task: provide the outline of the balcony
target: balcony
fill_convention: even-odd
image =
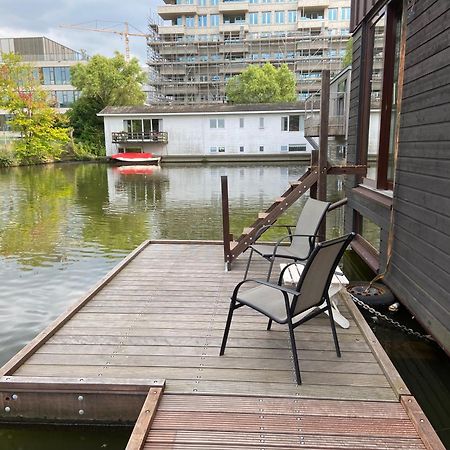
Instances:
[[[299,30],[306,29],[320,29],[324,28],[325,24],[325,20],[323,19],[316,19],[300,18],[297,23],[297,27]]]
[[[157,143],[168,143],[168,132],[162,132],[128,132],[122,131],[124,132],[112,132],[112,143],[142,142]]]
[[[195,15],[197,9],[197,5],[189,4],[178,4],[174,5],[166,5],[157,7],[157,12],[160,17],[165,20],[169,20],[183,15]]]
[[[186,74],[186,65],[176,65],[168,63],[166,63],[160,67],[160,74],[163,75],[182,75]]]
[[[342,137],[346,135],[345,122],[345,118],[342,114],[338,116],[329,116],[329,131],[327,135],[337,137]],[[318,137],[320,134],[320,118],[319,114],[312,114],[312,115],[305,117],[304,130],[305,137]]]
[[[306,8],[311,8],[326,7],[330,6],[330,0],[302,0],[299,4],[299,8],[303,9]]]
[[[183,25],[170,25],[166,26],[159,26],[158,28],[158,32],[160,35],[171,34],[184,34],[185,32],[185,26]]]
[[[220,68],[220,73],[227,74],[238,74],[240,73],[248,67],[248,63],[234,60],[228,60],[230,61],[225,61],[223,66],[221,67]]]
[[[237,42],[231,42],[229,43],[225,43],[220,45],[220,50],[219,48],[220,53],[243,53],[248,52],[249,47],[247,43]]]
[[[246,1],[226,1],[224,2],[220,2],[219,5],[219,12],[225,13],[228,12],[247,12],[249,8],[248,6],[248,2]]]
[[[235,23],[224,23],[219,26],[219,30],[221,33],[238,32],[247,32],[249,28],[247,24],[244,22],[239,22]]]
[[[159,49],[159,55],[189,55],[198,53],[198,46],[191,44],[173,43],[167,44],[167,43]]]

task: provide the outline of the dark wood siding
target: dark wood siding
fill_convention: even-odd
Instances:
[[[386,280],[400,299],[433,334],[445,349],[450,352],[450,128],[450,2],[446,0],[425,0],[416,2],[408,15],[404,87],[402,105],[400,136],[394,193],[394,228],[393,251]]]
[[[360,25],[364,18],[374,11],[378,10],[383,4],[387,3],[388,0],[351,0],[351,12],[350,31],[354,32],[359,25]]]

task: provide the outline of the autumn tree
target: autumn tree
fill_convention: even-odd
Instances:
[[[254,65],[250,65],[240,74],[231,78],[226,85],[226,93],[228,101],[232,103],[263,103],[292,102],[296,100],[296,85],[294,73],[290,70],[286,64],[282,64],[279,68],[275,68],[272,64],[267,63],[262,66]]]
[[[68,129],[65,125],[64,120],[50,105],[51,100],[47,92],[43,90],[36,77],[31,66],[22,62],[20,56],[13,54],[2,54],[0,66],[0,108],[6,110],[13,117],[9,122],[12,131],[20,133],[21,138],[15,144],[15,152],[19,161],[34,162],[50,161],[59,158],[63,150],[65,143],[69,140]]]
[[[105,107],[110,106],[143,105],[145,99],[145,94],[142,89],[142,85],[146,82],[146,75],[142,70],[136,57],[127,62],[122,54],[116,52],[115,56],[111,58],[99,55],[93,56],[87,64],[78,64],[72,67],[71,72],[72,84],[81,92],[81,96],[74,104],[69,114],[70,122],[74,130],[74,136],[82,142],[91,146],[97,154],[104,145],[104,135],[103,120],[95,115]]]

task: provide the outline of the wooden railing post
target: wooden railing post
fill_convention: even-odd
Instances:
[[[312,150],[311,153],[311,160],[310,167],[311,165],[311,170],[315,170],[317,168],[318,164],[318,150]],[[310,197],[314,199],[317,199],[317,183],[313,183],[315,184],[310,188]]]
[[[320,136],[318,160],[318,171],[317,194],[317,200],[326,201],[327,197],[327,176],[328,154],[329,115],[330,89],[330,70],[323,70],[322,73],[321,83],[320,130]],[[326,217],[325,217],[319,232],[319,239],[324,241],[326,233]]]
[[[221,176],[221,185],[222,207],[222,213],[223,235],[223,241],[224,255],[225,269],[226,271],[230,270],[231,266],[231,252],[230,241],[231,243],[230,234],[229,209],[228,188],[228,181],[227,176]]]

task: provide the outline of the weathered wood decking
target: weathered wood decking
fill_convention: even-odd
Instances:
[[[47,386],[47,392],[60,380],[114,380],[116,394],[121,383],[148,387],[166,379],[165,390],[144,448],[226,449],[235,448],[425,448],[419,434],[404,405],[407,399],[416,407],[410,394],[354,305],[341,303],[341,310],[351,323],[349,330],[338,329],[343,358],[336,358],[328,318],[316,318],[296,330],[303,384],[296,386],[286,329],[275,325],[272,331],[265,331],[266,319],[248,309],[242,308],[235,313],[226,354],[219,358],[218,353],[232,289],[242,277],[245,260],[237,260],[231,272],[224,272],[222,246],[190,243],[151,243],[129,258],[117,274],[107,278],[107,284],[95,290],[63,319],[54,324],[3,367],[1,388],[3,400],[1,416],[7,418],[14,414],[32,417],[40,412],[23,411],[25,407],[32,408],[33,401],[15,403],[4,396],[11,395],[14,383],[29,384],[30,388],[21,387],[25,399],[34,386]],[[268,267],[264,261],[254,262],[253,275],[262,277]],[[418,427],[427,427],[428,433],[434,433],[422,416],[417,419]],[[134,414],[123,415],[118,412],[117,418],[125,420]],[[91,418],[88,407],[82,413]],[[11,405],[9,413],[4,411],[5,405]],[[134,388],[142,396],[142,389]]]

